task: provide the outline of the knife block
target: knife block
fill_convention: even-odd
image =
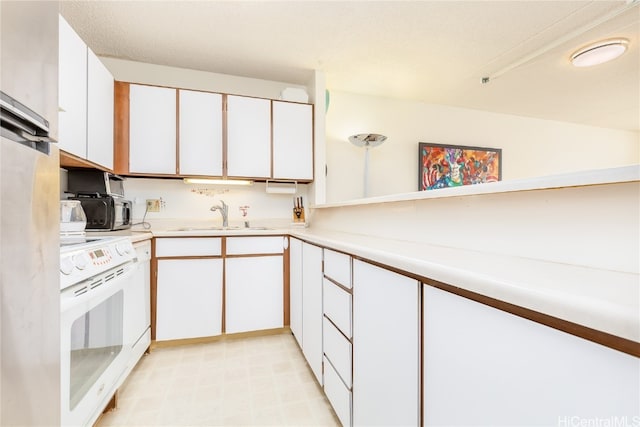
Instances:
[[[304,223],[305,221],[305,215],[304,208],[293,208],[293,222],[296,223]]]

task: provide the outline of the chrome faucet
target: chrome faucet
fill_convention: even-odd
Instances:
[[[223,226],[224,228],[228,227],[228,210],[229,206],[222,200],[220,200],[221,204],[222,205],[213,206],[209,209],[212,211],[220,211],[223,221]]]

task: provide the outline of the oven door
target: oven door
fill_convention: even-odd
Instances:
[[[128,361],[131,355],[131,347],[125,343],[124,320],[125,295],[131,285],[136,269],[136,262],[129,262],[104,273],[63,290],[61,296],[61,413],[62,425],[92,425],[123,380]]]

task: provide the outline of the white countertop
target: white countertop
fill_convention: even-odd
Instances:
[[[152,239],[153,235],[150,230],[137,230],[125,229],[127,230],[107,231],[87,231],[87,236],[96,237],[119,236],[125,236],[130,237],[132,243],[134,243],[145,240]]]
[[[155,237],[182,237],[205,236],[215,237],[216,236],[258,236],[281,235],[289,235],[289,229],[272,228],[264,229],[257,228],[255,229],[250,228],[230,229],[221,230],[217,229],[206,229],[194,228],[181,230],[177,229],[169,230],[153,230],[152,234]]]
[[[335,249],[427,278],[432,279],[526,308],[640,343],[640,280],[637,274],[616,272],[523,258],[497,255],[448,247],[414,243],[339,232],[308,229],[304,230],[292,230],[290,234],[313,243]]]

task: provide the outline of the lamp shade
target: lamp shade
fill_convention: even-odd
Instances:
[[[349,141],[353,144],[359,147],[367,147],[372,148],[381,145],[387,138],[386,136],[378,134],[358,134],[349,137]]]

